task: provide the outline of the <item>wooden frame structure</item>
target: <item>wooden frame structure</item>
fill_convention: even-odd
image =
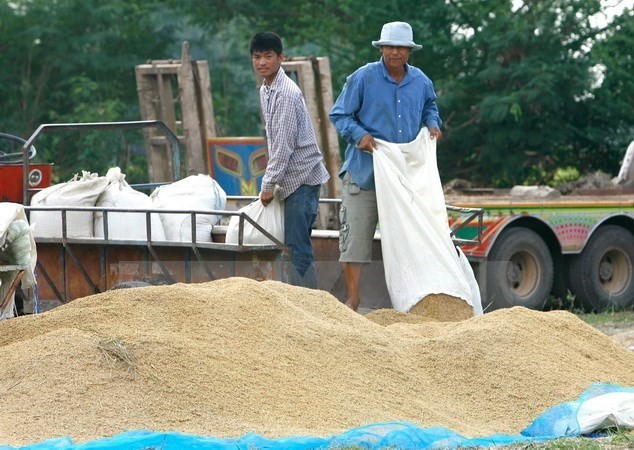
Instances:
[[[181,60],[156,60],[136,67],[137,88],[143,120],[161,120],[178,138],[185,150],[185,172],[182,176],[209,172],[207,144],[209,138],[218,137],[214,115],[210,84],[208,61],[192,61],[189,54],[189,45],[184,41]],[[326,167],[331,179],[322,187],[321,198],[341,198],[341,184],[338,177],[341,160],[338,136],[336,130],[329,120],[328,115],[334,103],[329,58],[325,57],[291,57],[282,63],[285,72],[296,82],[303,93],[316,135],[318,144],[322,150]],[[150,183],[175,181],[171,155],[167,140],[155,130],[145,129],[144,133],[148,155],[148,170]],[[338,216],[332,205],[321,205],[318,220],[318,227],[329,229],[338,228]]]
[[[338,175],[341,164],[341,158],[337,131],[329,120],[328,115],[334,103],[329,57],[290,57],[282,63],[282,67],[285,71],[298,85],[303,94],[316,135],[317,142],[324,156],[324,161],[330,176],[329,181],[322,186],[320,198],[341,198],[341,184]],[[320,204],[317,226],[322,229],[335,229],[339,227],[339,220],[336,207],[331,204]]]
[[[341,163],[339,144],[337,131],[329,120],[328,115],[334,103],[329,58],[325,57],[291,57],[283,62],[282,66],[286,73],[297,83],[304,95],[307,107],[312,120],[318,143],[323,152],[326,166],[331,177],[322,193],[324,198],[341,198],[341,185],[338,181],[338,174]]]
[[[206,149],[206,139],[217,135],[210,85],[210,79],[207,61],[192,61],[189,54],[189,43],[183,42],[181,60],[154,60],[146,64],[136,66],[135,70],[142,120],[161,120],[178,138],[184,148],[185,176],[207,172]],[[151,183],[170,181],[176,181],[173,174],[171,149],[165,137],[156,130],[147,128],[143,131],[148,153],[148,167],[149,179]]]

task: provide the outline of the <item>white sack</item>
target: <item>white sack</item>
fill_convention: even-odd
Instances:
[[[577,413],[577,420],[579,424],[579,434],[588,434],[596,430],[613,427],[626,428],[634,428],[634,393],[624,392],[614,392],[597,396],[582,403]]]
[[[509,195],[515,197],[531,197],[552,198],[561,197],[561,192],[555,189],[548,186],[542,185],[533,185],[529,186],[517,185],[511,188]]]
[[[9,227],[6,233],[6,243],[8,245],[5,251],[10,257],[8,262],[5,257],[2,261],[11,265],[30,266],[31,262],[32,236],[32,230],[28,223],[25,219],[15,219]]]
[[[634,140],[629,145],[627,149],[620,169],[618,174],[616,178],[616,183],[620,185],[627,186],[631,186],[634,182],[634,164],[631,163],[634,159]]]
[[[20,266],[20,269],[0,272],[0,301],[4,299],[19,270],[25,270],[21,282],[22,289],[26,289],[35,285],[35,278],[34,273],[37,260],[36,245],[32,233],[32,228],[28,223],[23,206],[15,203],[5,202],[0,202],[0,265]],[[0,312],[0,321],[14,316],[15,293],[13,293],[6,305]]]
[[[106,178],[109,183],[107,187],[98,198],[96,203],[96,207],[130,209],[153,209],[154,205],[149,196],[132,188],[125,180],[125,176],[117,166],[107,171]],[[122,212],[118,213],[109,211],[107,215],[108,221],[108,233],[109,239],[118,240],[147,240],[146,213],[138,213]],[[150,214],[152,241],[165,241],[165,234],[161,220],[157,213]],[[104,238],[104,212],[95,212],[94,221],[94,237]]]
[[[254,221],[282,243],[284,243],[284,203],[275,198],[266,208],[259,199],[244,207],[238,210],[238,212],[243,212],[253,219]],[[244,220],[243,239],[243,244],[248,245],[270,245],[275,244],[267,237],[246,220]],[[225,238],[225,242],[229,244],[238,244],[239,230],[239,216],[231,216],[227,229]]]
[[[99,196],[106,188],[108,181],[105,177],[99,177],[95,174],[84,171],[80,178],[77,174],[71,181],[51,186],[36,193],[31,200],[31,206],[80,207],[94,207]],[[62,214],[58,211],[31,211],[31,223],[34,227],[34,237],[39,238],[62,238]],[[72,238],[93,237],[93,212],[83,212],[71,211],[66,213],[67,222],[67,237]]]
[[[16,245],[20,247],[18,253],[19,261],[9,262],[7,263],[28,266],[21,281],[23,289],[35,285],[34,271],[36,266],[37,258],[36,244],[34,240],[32,231],[33,227],[28,225],[27,219],[23,206],[19,204],[6,202],[0,202],[0,247],[8,247]],[[27,224],[27,229],[24,229],[23,224]],[[25,254],[28,246],[28,255]],[[28,238],[28,245],[26,241]]]
[[[463,299],[473,308],[476,315],[482,313],[479,289],[472,270],[462,252],[456,248],[451,238],[443,190],[436,163],[436,140],[431,140],[427,129],[423,128],[415,140],[406,144],[394,144],[377,139],[378,148],[373,151],[374,169],[381,238],[381,243],[387,287],[394,309],[404,313],[429,294],[445,294]]]
[[[224,210],[226,206],[226,193],[218,183],[208,175],[200,174],[190,176],[170,184],[158,187],[150,196],[153,202],[154,207],[158,209],[193,211]],[[167,241],[192,242],[191,214],[181,214],[165,213],[160,215]],[[221,216],[214,215],[196,214],[196,242],[213,242],[211,233],[213,226],[219,222]]]

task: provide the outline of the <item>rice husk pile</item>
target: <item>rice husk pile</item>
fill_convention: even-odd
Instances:
[[[522,308],[504,309],[459,322],[398,323],[385,327],[355,313],[326,292],[299,288],[272,281],[260,282],[242,278],[230,278],[202,284],[183,284],[116,290],[80,299],[40,315],[19,317],[0,323],[0,377],[4,386],[0,401],[0,444],[22,445],[64,435],[80,443],[136,429],[179,432],[221,437],[238,437],[250,432],[273,438],[294,435],[328,436],[365,424],[387,421],[409,421],[422,427],[443,426],[473,438],[498,433],[516,434],[550,406],[575,399],[594,381],[634,386],[634,354],[566,311],[537,312]]]

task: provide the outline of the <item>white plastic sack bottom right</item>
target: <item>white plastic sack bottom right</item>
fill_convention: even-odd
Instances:
[[[395,144],[377,139],[378,148],[373,152],[375,183],[381,235],[381,243],[386,281],[393,307],[400,312],[406,312],[429,294],[445,294],[463,299],[472,307],[476,316],[482,314],[482,309],[479,289],[473,272],[465,256],[460,249],[455,247],[450,235],[444,195],[436,161],[436,140],[432,140],[427,129],[423,128],[415,140],[405,144]]]
[[[579,424],[579,430],[580,434],[587,434],[599,429],[613,427],[630,428],[634,428],[634,392],[615,392],[601,395],[583,402],[580,406],[577,415],[577,420]]]
[[[521,431],[522,436],[537,437],[549,436],[553,438],[567,436],[587,435],[596,431],[611,428],[634,429],[634,388],[606,383],[593,383],[575,400],[554,406],[544,412],[527,427]]]
[[[242,208],[238,211],[246,214],[278,240],[284,244],[284,203],[275,197],[269,205],[265,207],[259,199]],[[246,220],[244,220],[243,237],[243,244],[250,245],[270,245],[275,244],[267,237]],[[227,227],[225,242],[228,244],[238,244],[240,216],[232,216]]]

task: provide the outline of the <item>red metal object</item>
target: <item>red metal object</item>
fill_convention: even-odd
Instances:
[[[24,183],[23,176],[23,164],[0,164],[0,202],[4,202],[23,203],[23,187]],[[42,164],[29,164],[29,178],[28,182],[29,190],[39,190],[51,186],[53,163],[44,163]]]

